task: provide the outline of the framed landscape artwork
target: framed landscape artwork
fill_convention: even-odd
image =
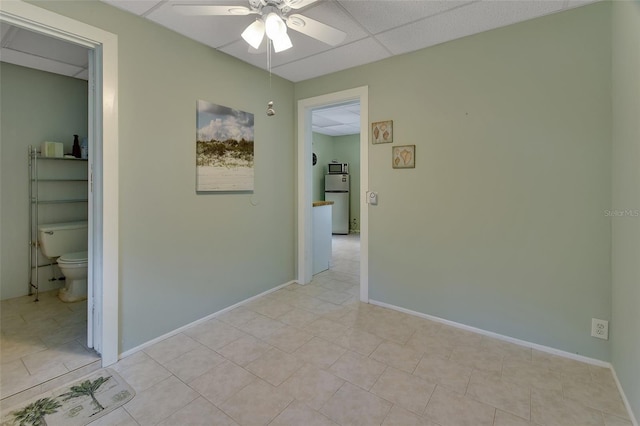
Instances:
[[[215,104],[198,99],[196,115],[196,192],[238,191],[254,191],[254,114]]]

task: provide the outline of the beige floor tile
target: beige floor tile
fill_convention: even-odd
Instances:
[[[325,292],[329,291],[329,290],[323,287],[317,285],[309,284],[308,285],[304,285],[302,286],[297,290],[299,294],[303,294],[307,296],[314,297],[315,297]]]
[[[280,386],[285,391],[298,400],[317,410],[344,384],[343,380],[311,364],[307,364],[299,369]]]
[[[128,413],[141,425],[153,425],[158,423],[182,408],[198,397],[198,393],[190,388],[174,376],[168,378],[141,392],[137,393],[133,399],[124,406]]]
[[[385,364],[379,362],[352,351],[346,351],[328,370],[337,376],[365,389],[369,390],[380,376],[386,368]]]
[[[284,314],[294,309],[293,307],[287,304],[268,298],[264,297],[259,299],[244,306],[247,308],[259,314],[263,315],[272,319],[275,319]]]
[[[494,426],[529,426],[533,424],[528,420],[523,419],[512,414],[504,412],[500,410],[496,410],[494,422]]]
[[[531,408],[530,403],[530,391],[528,385],[521,385],[501,379],[499,374],[488,373],[476,370],[472,374],[467,390],[466,396],[522,418],[529,420]]]
[[[604,420],[605,426],[633,426],[630,420],[623,419],[619,417],[615,416],[605,413],[603,413]]]
[[[562,391],[562,383],[559,373],[548,369],[543,365],[524,360],[516,359],[510,358],[503,361],[502,378],[505,380],[542,389],[555,390]]]
[[[278,317],[278,321],[282,322],[289,325],[301,328],[319,318],[318,315],[311,312],[300,309],[294,309],[285,314]]]
[[[382,339],[375,335],[362,330],[351,328],[334,340],[335,343],[343,347],[366,356],[369,356],[383,341]]]
[[[384,339],[403,345],[409,340],[411,336],[415,333],[415,329],[409,327],[400,321],[389,321],[383,320],[381,321],[377,321],[369,325],[366,330]]]
[[[480,348],[487,351],[504,357],[504,359],[509,359],[513,358],[528,361],[532,361],[532,349],[524,346],[518,345],[505,341],[492,338],[484,335],[480,343]]]
[[[259,316],[256,312],[241,306],[234,309],[230,311],[216,317],[217,320],[227,323],[233,326],[238,327],[243,324]]]
[[[283,323],[261,315],[261,316],[255,318],[240,326],[240,329],[249,334],[262,340],[266,340],[269,336],[279,329],[285,326]]]
[[[396,405],[394,405],[389,412],[381,426],[440,426],[423,417],[417,415]]]
[[[257,377],[240,367],[227,360],[211,369],[206,373],[189,382],[189,386],[197,391],[209,401],[218,406],[235,393],[257,379]]]
[[[313,426],[338,426],[327,417],[315,410],[298,401],[293,401],[289,406],[272,421],[268,426],[292,426],[296,425]]]
[[[569,424],[573,425],[588,426],[604,426],[604,421],[602,415],[599,411],[584,406],[576,402],[563,399],[562,392],[550,390],[543,390],[532,388],[531,393],[531,419],[535,423],[547,426],[565,426]]]
[[[54,347],[77,339],[86,341],[86,334],[87,324],[71,324],[70,325],[64,326],[51,333],[41,337],[42,341],[49,347]]]
[[[364,426],[377,425],[381,424],[384,420],[392,405],[391,403],[347,382],[327,401],[320,411],[322,413],[337,423],[343,425],[360,425]]]
[[[59,376],[47,381],[42,383],[40,387],[42,392],[44,393],[65,385],[73,381],[81,378],[101,368],[101,360],[96,360],[96,361],[69,372],[63,375]]]
[[[323,368],[328,368],[341,356],[346,352],[346,349],[318,337],[314,337],[293,353],[294,356],[307,363],[311,363]]]
[[[246,336],[246,334],[237,328],[216,319],[213,319],[191,327],[185,330],[183,333],[210,348],[216,350],[242,337]]]
[[[3,364],[20,359],[21,357],[40,352],[48,348],[46,344],[38,337],[32,337],[26,338],[22,337],[10,338],[2,335],[2,351],[0,351],[0,362]]]
[[[352,283],[335,280],[330,279],[320,280],[319,285],[327,289],[335,291],[343,292],[347,292],[353,285]]]
[[[447,341],[450,345],[457,346],[459,345],[472,346],[480,345],[483,336],[473,332],[459,328],[454,327],[446,325],[442,325],[437,335]]]
[[[472,369],[452,361],[438,357],[425,357],[419,362],[413,374],[430,382],[439,384],[451,390],[464,394],[466,390],[471,375]]]
[[[226,414],[230,416],[241,425],[254,426],[266,425],[277,416],[292,402],[293,398],[281,390],[261,380],[258,380],[245,387],[225,401],[220,407]]]
[[[291,326],[286,326],[281,328],[269,336],[266,341],[271,345],[276,347],[281,350],[290,353],[292,353],[313,337],[313,334],[307,332]]]
[[[138,426],[138,424],[130,414],[122,407],[115,410],[96,420],[91,422],[91,426]]]
[[[144,352],[157,361],[162,364],[168,361],[193,350],[201,346],[202,345],[192,338],[182,333],[179,333],[144,349]]]
[[[485,404],[475,401],[455,392],[449,391],[439,385],[433,393],[426,408],[425,415],[428,418],[443,426],[492,426],[494,421],[495,408]]]
[[[421,330],[417,330],[404,345],[407,347],[423,353],[427,356],[436,356],[448,359],[453,351],[454,346],[446,339],[441,336],[428,333],[426,334]]]
[[[322,300],[332,303],[337,304],[341,304],[351,298],[352,296],[351,294],[341,291],[334,290],[330,290],[322,293],[317,296],[316,297]]]
[[[295,357],[276,348],[272,348],[252,362],[247,365],[246,369],[274,386],[278,386],[288,378],[304,364]]]
[[[613,376],[612,370],[609,368],[591,365],[589,365],[589,369],[591,373],[592,382],[596,383],[613,388],[617,389],[617,385]]]
[[[431,396],[436,386],[436,385],[418,377],[392,367],[388,367],[375,384],[371,390],[371,392],[418,415],[422,415]]]
[[[589,407],[623,418],[628,418],[627,410],[621,397],[617,389],[597,383],[584,383],[578,381],[571,383],[563,383],[563,390],[565,399],[573,400],[585,406]]]
[[[422,352],[416,350],[410,347],[402,346],[393,342],[382,342],[371,355],[372,358],[398,369],[411,373],[415,370],[415,368],[422,357]]]
[[[272,347],[252,336],[246,336],[234,341],[223,347],[217,350],[218,353],[228,359],[241,366],[245,366],[260,357],[264,353]]]
[[[347,329],[345,325],[339,323],[325,318],[319,318],[304,327],[304,330],[309,332],[316,336],[321,337],[326,340],[332,341],[338,338],[342,335],[346,333]]]
[[[454,348],[449,358],[450,360],[466,366],[472,368],[490,372],[500,373],[502,369],[502,356],[482,349],[482,348],[475,346],[458,345]]]
[[[138,362],[132,363],[128,365],[117,367],[116,369],[119,373],[136,392],[140,392],[156,384],[165,380],[172,375],[171,373],[156,361],[145,355],[146,359],[142,359]]]
[[[582,362],[533,349],[532,352],[532,362],[535,364],[541,365],[551,370],[574,376],[574,378],[582,378],[588,381],[591,377],[590,369],[588,364]]]
[[[180,379],[186,383],[190,382],[208,371],[223,362],[224,358],[204,345],[191,351],[177,357],[163,364],[163,366]]]
[[[201,397],[199,397],[181,409],[177,411],[159,424],[161,426],[174,426],[178,425],[199,426],[237,426],[237,423],[223,412],[205,399]]]

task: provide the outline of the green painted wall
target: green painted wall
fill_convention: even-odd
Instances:
[[[334,156],[341,162],[349,162],[350,186],[350,225],[349,229],[352,231],[358,231],[360,228],[360,207],[359,203],[360,199],[360,134],[355,135],[338,136],[333,138],[334,146]]]
[[[88,116],[88,94],[86,81],[0,62],[0,113],[1,209],[1,257],[0,296],[3,300],[28,294],[29,272],[28,260],[29,220],[28,199],[29,189],[28,166],[28,148],[31,144],[39,148],[42,141],[64,142],[66,154],[71,152],[74,134],[87,136]],[[43,206],[40,215],[41,223],[86,219],[86,205]],[[43,289],[56,288],[55,284],[44,283]],[[49,190],[60,190],[50,185]]]
[[[273,166],[294,163],[293,112],[293,83],[273,76],[270,86],[268,73],[141,18],[97,1],[34,1],[36,5],[114,33],[118,36],[120,220],[120,351],[125,351],[216,311],[293,279],[294,275],[294,168]],[[199,99],[255,113],[255,191],[251,194],[195,194],[195,107]],[[278,114],[270,118],[264,112],[268,100],[275,102]]]
[[[370,298],[521,339],[604,360],[610,360],[609,342],[590,338],[591,317],[611,319],[610,219],[603,214],[611,202],[611,47],[610,4],[599,3],[453,41],[431,48],[295,84],[297,100],[365,85],[369,85],[369,121],[394,119],[394,144],[416,144],[416,169],[392,170],[388,144],[369,146],[369,189],[379,192],[379,206],[369,206]]]
[[[327,171],[327,164],[331,162],[334,157],[333,154],[333,137],[315,132],[312,135],[312,148],[318,159],[317,163],[312,170],[313,201],[324,201],[324,177]]]
[[[620,213],[612,219],[613,246],[612,255],[613,278],[612,289],[612,308],[613,316],[611,324],[612,362],[637,419],[640,414],[640,267],[640,255],[640,182],[640,83],[640,1],[629,2],[614,2],[612,23],[613,35],[613,180],[612,210]]]

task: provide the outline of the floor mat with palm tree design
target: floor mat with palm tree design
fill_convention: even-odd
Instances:
[[[83,426],[110,412],[134,398],[135,392],[117,373],[110,369],[104,368],[66,385],[31,399],[3,413],[1,426]]]

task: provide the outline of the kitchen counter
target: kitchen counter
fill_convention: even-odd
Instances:
[[[312,203],[313,207],[318,207],[330,205],[332,205],[335,203],[332,201],[317,201]]]

